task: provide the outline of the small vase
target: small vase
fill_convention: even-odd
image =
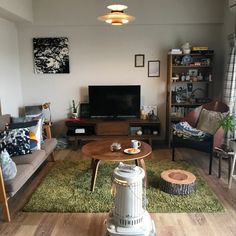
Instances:
[[[73,118],[77,118],[78,116],[77,112],[72,112],[71,117]]]

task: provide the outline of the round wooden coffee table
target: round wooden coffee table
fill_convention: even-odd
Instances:
[[[144,158],[149,156],[151,154],[152,150],[151,146],[150,145],[146,143],[141,141],[141,143],[140,152],[136,154],[128,154],[124,153],[124,149],[130,148],[132,142],[128,139],[121,140],[117,139],[111,140],[113,139],[107,139],[103,140],[93,141],[86,144],[82,147],[82,153],[87,156],[91,158],[92,158],[92,175],[91,186],[90,190],[93,191],[96,183],[97,171],[98,171],[99,163],[102,161],[113,161],[122,162],[131,161],[135,161],[136,165],[140,165],[145,171],[146,173],[145,161],[144,163]],[[110,147],[113,142],[117,142],[121,144],[121,150],[117,151],[111,151]]]

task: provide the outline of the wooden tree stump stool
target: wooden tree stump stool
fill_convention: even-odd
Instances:
[[[195,192],[195,184],[196,176],[191,173],[190,172],[178,169],[172,169],[164,171],[161,174],[161,178],[160,189],[165,192],[170,194],[179,195],[187,195],[192,193]]]

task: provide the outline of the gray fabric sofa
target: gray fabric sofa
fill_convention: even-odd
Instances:
[[[2,205],[3,213],[3,217],[6,221],[10,222],[10,216],[7,199],[15,195],[16,193],[26,182],[40,166],[47,158],[51,155],[52,160],[54,161],[54,151],[58,141],[54,138],[48,137],[44,141],[44,143],[41,148],[41,150],[36,150],[32,151],[32,154],[28,154],[19,156],[12,157],[12,160],[16,163],[17,171],[16,177],[8,181],[4,181],[1,168],[0,169],[0,198]],[[0,117],[0,131],[3,131],[5,129],[5,125],[10,123],[10,115],[4,115]],[[47,127],[47,133],[51,137],[50,127]]]

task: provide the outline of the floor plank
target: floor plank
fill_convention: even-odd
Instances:
[[[198,167],[200,172],[206,181],[225,206],[226,212],[220,213],[152,213],[151,216],[155,223],[158,236],[199,236],[197,235],[219,236],[223,235],[232,236],[236,236],[236,181],[234,180],[231,189],[228,189],[227,180],[227,162],[223,161],[222,176],[221,180],[217,177],[218,171],[218,159],[214,157],[213,166],[213,174],[209,177],[208,172],[209,156],[203,153],[188,149],[177,149],[176,154],[177,159],[188,159]],[[74,235],[85,236],[99,236],[104,235],[106,230],[105,221],[108,213],[30,213],[22,212],[21,209],[27,201],[32,193],[40,183],[43,178],[50,170],[54,164],[53,162],[46,162],[15,196],[15,197],[9,200],[12,217],[12,223],[0,222],[0,235],[15,235],[19,236],[24,235],[35,235],[70,236]],[[55,157],[56,161],[65,160],[76,160],[85,159],[79,150],[73,150],[72,148],[58,151]],[[151,158],[156,160],[167,159],[171,160],[171,149],[160,147],[154,144],[153,152]]]

